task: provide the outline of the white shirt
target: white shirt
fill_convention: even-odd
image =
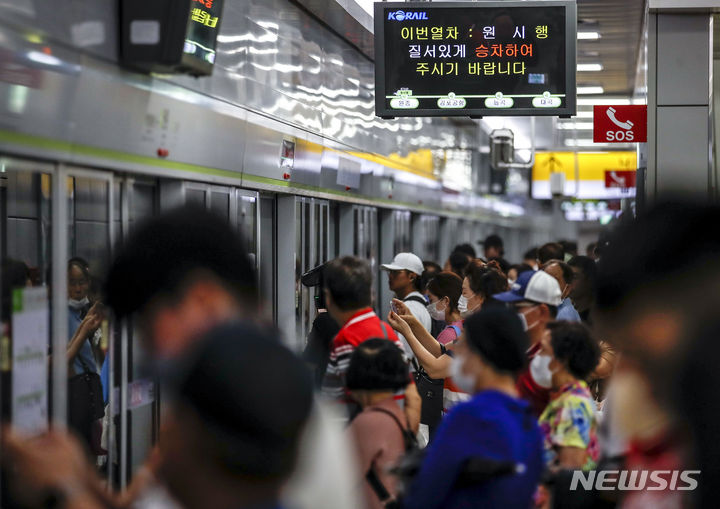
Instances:
[[[418,320],[427,331],[430,332],[432,327],[432,321],[425,304],[422,304],[414,300],[404,300],[404,302],[410,311]],[[400,334],[400,333],[396,333],[401,342],[408,358],[411,361],[416,358],[406,339]],[[419,291],[414,291],[407,295],[405,299],[415,296],[425,299],[425,298]]]

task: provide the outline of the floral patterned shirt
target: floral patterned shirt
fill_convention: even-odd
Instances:
[[[595,405],[589,389],[586,383],[579,380],[565,385],[552,394],[550,401],[539,419],[539,424],[544,436],[544,458],[547,466],[554,466],[557,460],[557,448],[562,447],[578,447],[587,451],[586,461],[582,470],[590,470],[595,467],[599,454],[599,449],[597,437],[597,423],[594,411]]]

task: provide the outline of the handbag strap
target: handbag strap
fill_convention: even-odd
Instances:
[[[372,407],[367,410],[371,411],[383,413],[391,417],[395,422],[399,428],[403,437],[404,445],[406,452],[412,448],[415,444],[412,443],[414,439],[410,430],[409,427],[405,427],[400,421],[394,413],[384,408],[378,407]]]

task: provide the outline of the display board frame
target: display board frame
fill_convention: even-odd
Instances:
[[[577,80],[576,76],[577,48],[577,9],[576,0],[520,0],[494,1],[461,2],[375,2],[374,7],[375,51],[375,112],[378,117],[388,119],[399,117],[465,117],[478,118],[494,116],[554,116],[565,118],[573,117],[577,111]],[[386,102],[387,96],[393,91],[388,91],[386,85],[385,36],[386,13],[390,11],[420,9],[427,11],[438,9],[456,9],[460,10],[479,9],[532,8],[541,9],[545,7],[565,7],[565,95],[566,101],[563,106],[556,108],[509,108],[505,109],[475,108],[449,109],[440,108],[394,109],[387,106]]]

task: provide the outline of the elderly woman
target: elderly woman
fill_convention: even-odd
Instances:
[[[586,327],[581,324],[566,322],[557,322],[549,325],[550,331],[541,342],[541,351],[532,359],[531,370],[535,378],[552,388],[550,401],[538,420],[544,435],[545,461],[550,470],[566,469],[593,469],[599,453],[596,432],[595,402],[585,381],[597,366],[600,355],[599,345]]]

